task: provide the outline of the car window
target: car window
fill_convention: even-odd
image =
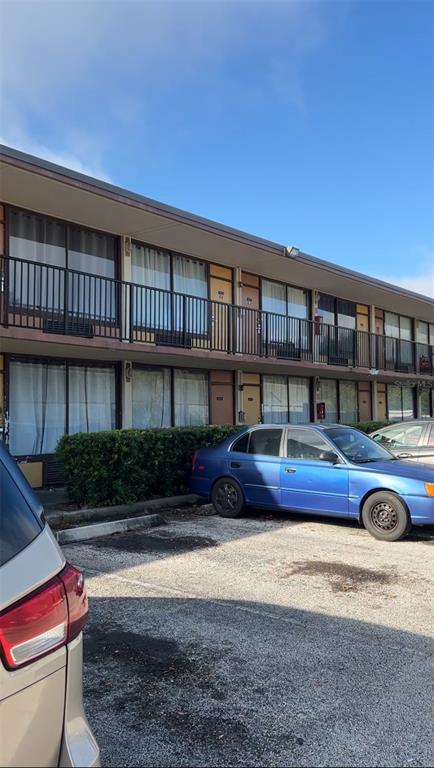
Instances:
[[[431,425],[428,434],[427,444],[431,446],[434,446],[434,423],[432,424]]]
[[[238,452],[247,453],[248,448],[250,433],[246,432],[232,444],[231,449],[232,452]]]
[[[251,431],[250,435],[249,448],[248,452],[251,454],[258,454],[272,456],[279,456],[282,433],[282,429],[259,429]]]
[[[379,461],[389,461],[394,459],[393,454],[387,449],[385,445],[381,445],[364,433],[356,429],[349,427],[327,428],[327,435],[341,452],[351,461],[358,463],[363,463]]]
[[[7,562],[31,543],[42,530],[42,525],[32,511],[13,476],[17,472],[21,472],[9,456],[9,461],[0,460],[0,495],[1,503],[0,526],[0,566]]]
[[[331,447],[322,437],[319,433],[312,429],[289,429],[287,441],[287,454],[288,458],[314,460],[320,460],[320,454],[324,451],[332,451]]]
[[[382,433],[381,438],[382,436],[381,442],[392,448],[395,447],[414,447],[418,446],[420,440],[424,429],[424,425],[415,425],[403,424]]]

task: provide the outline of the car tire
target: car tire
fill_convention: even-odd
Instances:
[[[372,494],[365,502],[362,509],[362,521],[366,529],[371,535],[380,540],[393,542],[402,539],[409,531],[411,527],[411,521],[406,507],[403,501],[394,493],[386,491],[381,491]]]
[[[245,507],[244,495],[240,486],[235,480],[229,477],[225,477],[218,480],[214,485],[212,489],[211,498],[212,503],[216,511],[220,516],[228,518],[238,518],[242,513]]]

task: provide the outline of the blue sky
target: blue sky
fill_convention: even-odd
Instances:
[[[344,0],[312,2],[305,0],[255,2],[226,0],[122,1],[0,1],[1,25],[0,41],[2,118],[1,141],[163,201],[305,251],[319,257],[402,284],[420,292],[434,295],[434,105],[434,4],[424,0]]]

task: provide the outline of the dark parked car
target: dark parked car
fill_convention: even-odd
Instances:
[[[375,441],[380,443],[390,451],[398,458],[424,463],[428,463],[434,465],[434,419],[423,419],[402,422],[388,426],[374,432],[370,435]]]
[[[374,537],[394,542],[406,535],[412,524],[434,524],[434,468],[399,460],[381,445],[354,428],[337,425],[307,425],[263,425],[247,428],[217,446],[196,451],[193,457],[191,486],[192,491],[211,499],[217,511],[223,516],[235,518],[239,516],[246,505],[271,509],[283,509],[359,520]]]

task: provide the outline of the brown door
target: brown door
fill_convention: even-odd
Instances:
[[[210,371],[210,378],[211,391],[210,396],[210,409],[211,423],[216,425],[229,424],[234,424],[234,395],[233,374],[229,371]]]
[[[359,382],[358,387],[358,401],[359,421],[370,421],[372,418],[371,388],[370,382]]]
[[[260,378],[259,374],[243,374],[243,401],[244,423],[249,424],[256,424],[260,422],[261,418],[260,387]]]
[[[231,318],[229,305],[233,304],[233,293],[232,270],[218,265],[210,265],[210,298],[212,302],[211,314],[212,322],[212,349],[226,352],[231,350],[230,344],[231,336]]]
[[[259,277],[242,271],[241,276],[242,287],[241,288],[240,332],[239,345],[238,351],[244,354],[252,354],[256,355],[260,354],[260,315],[259,311],[260,301]]]

